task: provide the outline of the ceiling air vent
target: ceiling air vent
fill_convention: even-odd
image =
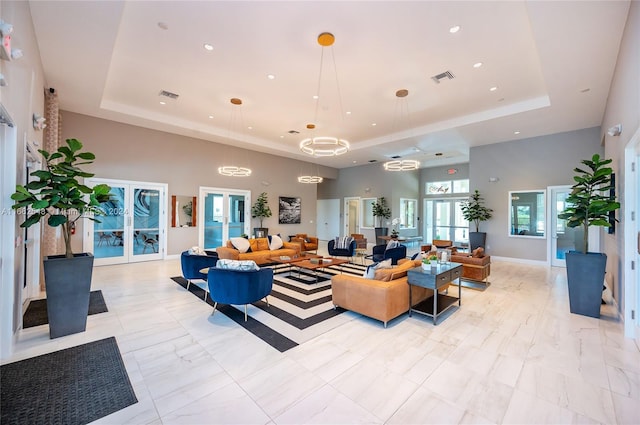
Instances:
[[[299,131],[295,130],[289,130],[288,133],[291,134],[299,134]]]
[[[378,161],[375,159],[370,160],[368,162],[370,163],[374,163]]]
[[[165,90],[161,90],[159,94],[161,96],[167,97],[174,100],[178,98],[179,96],[179,95]]]
[[[399,155],[395,155],[390,157],[392,159],[398,159],[402,157]]]
[[[448,79],[450,80],[455,78],[455,76],[450,72],[452,71],[446,71],[444,72],[439,74],[432,77],[430,78],[437,84],[438,84],[444,79]]]

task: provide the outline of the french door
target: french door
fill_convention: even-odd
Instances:
[[[85,230],[83,240],[85,251],[93,252],[95,265],[116,264],[163,259],[166,246],[166,202],[167,185],[163,184],[101,179],[87,179],[85,184],[92,186],[103,183],[111,186],[111,200],[101,204],[103,216],[95,217],[100,223],[89,220],[85,222]]]
[[[348,197],[344,199],[344,219],[345,231],[344,235],[350,235],[354,233],[360,233],[360,197]]]
[[[463,217],[461,208],[462,202],[467,198],[449,198],[445,199],[424,199],[424,206],[425,215],[424,229],[425,241],[431,241],[435,239],[449,240],[454,241],[454,246],[465,246],[469,241],[469,224]]]
[[[201,187],[199,191],[198,214],[199,220],[199,246],[209,250],[222,246],[229,238],[249,234],[251,196],[251,191],[217,188]]]

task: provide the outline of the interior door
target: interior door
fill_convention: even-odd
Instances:
[[[340,216],[340,199],[323,199],[321,200],[317,200],[317,212],[316,225],[318,238],[321,240],[329,240],[339,236],[339,220],[335,219]]]
[[[166,185],[162,184],[96,179],[88,179],[87,185],[91,186],[100,183],[105,183],[111,186],[111,199],[100,205],[104,215],[95,218],[101,222],[86,221],[87,227],[84,236],[84,241],[85,251],[93,252],[96,265],[116,264],[163,259],[166,245],[165,237],[166,233]]]
[[[345,236],[349,235],[353,233],[360,233],[360,222],[359,224],[360,216],[360,197],[350,197],[348,198],[344,198],[344,214]]]
[[[199,198],[198,214],[202,219],[199,223],[199,245],[205,249],[214,249],[223,245],[230,237],[238,237],[244,234],[249,234],[249,223],[247,219],[250,215],[251,196],[250,191],[235,190],[231,189],[200,187]]]

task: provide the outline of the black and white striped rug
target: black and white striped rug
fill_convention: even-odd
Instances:
[[[278,350],[283,352],[309,340],[352,319],[341,315],[345,310],[340,308],[334,309],[331,293],[331,277],[340,273],[362,276],[365,266],[350,263],[342,265],[330,266],[317,272],[280,265],[268,266],[274,268],[274,279],[272,291],[268,298],[269,306],[262,300],[248,306],[248,320],[244,321],[244,306],[218,305],[217,309],[243,327]],[[200,299],[204,298],[204,288],[207,282],[192,282],[188,291]],[[172,277],[173,281],[186,288],[188,282],[182,277]],[[207,303],[213,306],[214,302],[207,296]]]

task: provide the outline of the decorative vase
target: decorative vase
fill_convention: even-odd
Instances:
[[[428,271],[430,270],[431,265],[428,263],[422,263],[422,265],[421,265],[423,270]]]

